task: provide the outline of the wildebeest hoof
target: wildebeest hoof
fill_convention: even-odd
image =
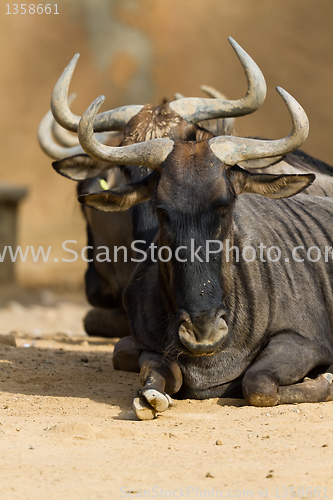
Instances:
[[[331,373],[324,373],[322,376],[327,380],[329,384],[331,384],[333,380],[333,374]]]
[[[155,410],[159,412],[163,412],[173,405],[172,399],[171,398],[168,394],[164,394],[154,389],[148,389],[144,390],[144,388],[141,392],[141,396],[145,398],[148,402]]]
[[[132,403],[132,408],[135,413],[135,414],[139,420],[151,420],[157,417],[157,412],[144,398],[140,397],[135,397]]]

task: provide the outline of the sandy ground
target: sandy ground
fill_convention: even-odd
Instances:
[[[59,293],[49,290],[36,290],[14,295],[16,300],[0,298],[0,334],[7,335],[0,344],[0,499],[77,499],[150,498],[333,498],[333,452],[332,403],[292,405],[260,409],[246,406],[242,400],[214,399],[203,401],[188,400],[176,401],[174,407],[153,421],[141,422],[136,420],[131,410],[131,401],[140,385],[136,374],[113,370],[111,359],[116,339],[88,338],[83,331],[81,319],[88,306],[80,293]]]

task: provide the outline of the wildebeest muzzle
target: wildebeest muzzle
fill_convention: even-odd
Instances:
[[[180,319],[180,325],[178,330],[179,338],[182,343],[192,354],[199,355],[212,353],[217,350],[228,333],[227,316],[224,310],[220,308],[214,309],[198,314],[191,314],[191,315],[184,311],[181,312]]]

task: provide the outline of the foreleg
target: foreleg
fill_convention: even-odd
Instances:
[[[130,332],[130,328],[129,321],[124,310],[121,308],[114,308],[110,309],[98,307],[93,307],[86,314],[83,321],[85,330],[89,336],[99,336],[108,338],[123,337],[128,336]]]
[[[172,406],[172,400],[170,395],[178,392],[182,384],[183,380],[181,371],[178,365],[174,362],[167,359],[162,355],[151,351],[142,351],[139,359],[140,371],[140,378],[143,388],[139,392],[139,397],[135,398],[132,405],[134,411],[137,417],[141,420],[146,420],[155,418],[158,412],[162,412]]]
[[[116,370],[120,370],[140,373],[140,367],[139,360],[141,351],[136,347],[134,339],[130,336],[127,336],[120,339],[116,344],[114,348],[112,362],[113,360],[113,365]]]
[[[315,379],[303,379],[314,367],[329,365],[331,361],[326,350],[295,333],[283,333],[272,338],[267,347],[252,366],[247,371],[244,376],[242,385],[244,397],[249,404],[256,406],[272,406],[280,404],[304,403],[328,401],[333,399],[332,379],[333,365]]]

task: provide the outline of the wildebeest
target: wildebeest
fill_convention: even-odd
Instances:
[[[85,278],[86,294],[89,301],[95,307],[88,312],[84,320],[85,328],[88,334],[116,337],[128,336],[129,326],[122,302],[122,293],[129,280],[135,266],[130,259],[126,263],[120,258],[117,262],[96,260],[97,249],[101,247],[125,247],[129,256],[133,256],[131,245],[133,240],[145,241],[141,248],[147,248],[158,232],[158,220],[148,202],[133,208],[131,212],[101,213],[85,208],[85,215],[87,222],[87,244],[90,248],[88,255],[89,263]],[[99,125],[94,127],[100,131],[112,128],[120,128],[125,137],[113,139],[124,145],[142,141],[147,138],[168,137],[173,139],[196,140],[212,138],[213,133],[209,133],[203,128],[207,122],[200,122],[201,127],[187,122],[191,117],[187,115],[185,120],[172,110],[168,101],[159,106],[131,106],[100,114]],[[68,177],[79,180],[77,187],[78,195],[100,190],[100,179],[106,180],[109,188],[119,186],[128,181],[135,181],[150,173],[150,169],[143,167],[139,169],[131,166],[111,168],[109,163],[96,160],[84,155],[69,156],[82,152],[77,145],[74,149],[56,146],[50,139],[51,122],[47,121],[41,125],[41,140],[44,150],[56,158],[70,157],[54,164],[57,171]],[[285,159],[266,169],[276,173],[315,171],[317,176],[316,182],[305,191],[319,195],[333,195],[333,179],[331,167],[301,152],[297,151],[286,155]],[[68,89],[77,60],[77,55],[70,63],[57,83],[52,98],[52,108],[59,123],[76,132],[80,117],[73,115],[67,104]],[[234,42],[234,47],[244,66],[249,80],[249,91],[252,104],[243,100],[246,113],[252,105],[252,112],[262,103],[265,95],[265,84],[262,74],[246,54]],[[229,118],[212,122],[214,134],[230,134],[232,124]],[[218,97],[221,108],[219,116],[225,116],[225,108],[230,109],[229,101],[213,89],[206,87],[202,88],[212,97]],[[197,101],[182,99],[181,103],[194,102],[206,105],[207,100],[203,99]],[[251,160],[251,168],[258,165],[258,160]],[[129,116],[133,117],[126,124]],[[48,121],[53,118],[49,114]],[[215,128],[217,122],[220,128]]]
[[[110,262],[97,259],[97,249],[103,247],[109,248],[115,245],[126,248],[130,256],[135,254],[131,249],[132,237],[132,224],[129,214],[125,212],[116,214],[99,213],[83,206],[83,213],[86,221],[87,241],[88,252],[87,253],[88,265],[85,275],[85,290],[88,301],[93,307],[86,315],[84,319],[84,325],[88,334],[123,337],[129,333],[129,324],[123,307],[122,298],[123,290],[134,267],[131,261],[125,262],[120,257],[115,263],[114,259]],[[87,157],[79,144],[77,137],[69,134],[66,129],[62,129],[55,121],[51,112],[48,112],[40,123],[38,135],[39,142],[44,152],[54,158],[67,158],[70,154],[75,155],[75,168],[79,171],[82,161],[86,167],[89,162],[90,169],[95,171],[95,176],[86,176],[82,176],[82,180],[77,183],[77,194],[100,191],[102,179],[110,187],[120,186],[127,181],[119,168],[115,168],[97,175],[100,171],[99,164],[105,162],[99,162]],[[116,146],[122,143],[123,133],[100,134],[98,138],[110,145]]]
[[[235,101],[231,101],[220,95],[214,95],[218,99],[190,98],[179,99],[172,102],[164,101],[160,106],[127,106],[101,114],[95,119],[94,129],[100,132],[111,130],[123,131],[124,137],[121,145],[133,144],[144,140],[162,137],[184,140],[199,140],[213,137],[213,134],[197,124],[203,120],[218,119],[214,125],[218,124],[220,133],[230,133],[233,123],[229,117],[240,116],[253,112],[263,103],[266,93],[266,86],[264,78],[259,68],[245,51],[235,41],[229,39],[243,67],[248,81],[248,90],[245,97]],[[101,246],[125,246],[131,254],[130,244],[132,240],[142,240],[141,248],[147,247],[156,235],[158,228],[158,219],[151,210],[149,202],[134,208],[131,214],[102,214],[86,209],[88,244],[92,248],[88,258],[92,258],[86,274],[86,292],[89,302],[100,309],[90,311],[85,319],[85,329],[90,334],[109,336],[121,336],[128,334],[129,328],[121,301],[122,291],[130,278],[134,264],[121,262],[99,262],[96,258],[96,249]],[[149,174],[150,170],[146,167],[137,168],[129,165],[111,170],[108,162],[99,162],[82,153],[78,144],[71,148],[55,144],[52,138],[52,119],[49,113],[40,125],[39,138],[43,150],[53,157],[62,160],[54,163],[54,168],[61,174],[78,181],[77,191],[81,194],[98,190],[101,176],[106,179],[110,188],[123,184],[125,178],[129,181],[136,181]],[[57,83],[52,94],[51,107],[57,122],[70,131],[76,131],[80,118],[72,113],[68,106],[68,92],[71,79],[78,59],[77,54],[64,71]],[[211,89],[205,88],[206,92],[211,94]]]
[[[291,114],[293,125],[290,135],[282,139],[271,141],[225,136],[199,141],[175,141],[165,138],[113,149],[99,143],[93,136],[93,122],[103,98],[96,99],[83,116],[78,131],[80,143],[89,155],[111,163],[142,164],[154,170],[148,177],[116,189],[80,196],[79,201],[87,206],[105,211],[124,210],[150,199],[159,222],[159,230],[154,242],[155,250],[137,266],[124,293],[124,299],[139,360],[143,388],[132,404],[139,418],[150,418],[170,405],[170,395],[200,399],[231,396],[239,389],[249,404],[259,406],[332,400],[333,326],[333,261],[332,254],[333,226],[333,199],[295,195],[314,182],[314,174],[279,175],[251,173],[239,167],[238,162],[284,155],[299,147],[307,137],[308,125],[306,114],[296,101],[282,89],[278,89]],[[274,249],[272,258],[249,258],[247,252],[252,249]],[[327,262],[310,253],[317,249],[328,254]],[[317,370],[317,378],[304,380],[313,370]],[[126,369],[126,345],[122,353],[123,368]],[[312,257],[299,259],[302,249]],[[206,242],[214,242],[214,251]]]

